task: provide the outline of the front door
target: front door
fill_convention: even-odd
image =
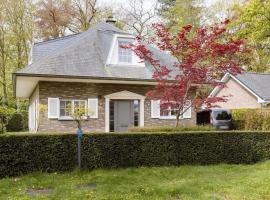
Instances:
[[[123,132],[127,131],[128,127],[130,127],[134,126],[134,101],[132,100],[117,100],[115,101],[114,102],[114,130],[118,132]]]

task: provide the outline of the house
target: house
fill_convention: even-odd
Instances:
[[[116,28],[111,20],[106,22],[102,22],[82,33],[33,44],[31,57],[28,66],[17,72],[13,76],[15,94],[17,98],[29,98],[30,102],[29,109],[29,128],[31,132],[68,132],[75,131],[76,126],[66,107],[70,105],[81,105],[87,107],[91,110],[88,115],[86,120],[83,125],[84,131],[100,132],[121,131],[126,131],[128,127],[135,126],[141,127],[154,125],[158,126],[175,124],[175,118],[173,110],[169,109],[161,115],[159,101],[148,100],[145,95],[156,83],[152,78],[153,68],[150,64],[142,61],[129,49],[122,48],[122,45],[128,44],[134,41],[134,36]],[[176,60],[172,57],[152,47],[155,56],[166,65],[172,64]],[[181,124],[196,124],[196,119],[193,109],[189,108],[181,120]],[[41,112],[39,108],[40,104],[47,106],[47,113]]]
[[[211,92],[210,96],[214,96],[218,97],[227,96],[227,102],[220,102],[215,104],[222,108],[230,109],[251,108],[259,108],[270,107],[270,74],[259,73],[249,72],[245,72],[235,76],[228,73],[223,77],[221,81],[226,83],[226,87],[222,88],[217,87]]]

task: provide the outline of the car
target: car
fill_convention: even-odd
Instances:
[[[212,109],[211,111],[210,118],[210,122],[212,126],[218,129],[223,130],[228,130],[232,129],[232,118],[231,111],[227,109]]]

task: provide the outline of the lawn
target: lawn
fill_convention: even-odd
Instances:
[[[270,199],[270,161],[267,161],[252,165],[231,165],[195,166],[140,168],[119,169],[86,171],[76,171],[69,173],[55,173],[51,174],[41,173],[34,173],[20,177],[12,178],[8,178],[0,180],[0,199],[11,200],[20,199],[62,199],[66,200],[73,199],[95,199],[99,200],[106,199],[112,200],[127,199],[141,199],[154,200],[163,199],[167,200],[200,199],[231,199],[235,200],[240,199]],[[40,194],[36,196],[29,194],[29,189],[42,189],[49,187],[51,194]]]

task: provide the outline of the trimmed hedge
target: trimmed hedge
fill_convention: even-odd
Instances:
[[[157,134],[141,133],[115,134],[87,134],[83,137],[82,146],[82,164],[84,169],[150,166],[174,166],[186,164],[200,164],[204,165],[222,163],[252,163],[270,158],[270,132],[203,132],[189,133],[177,133],[167,134],[163,133]],[[10,135],[0,136],[0,177],[11,176],[15,176],[34,171],[45,171],[49,172],[73,170],[77,164],[77,141],[75,135],[67,134],[58,134],[53,135],[45,134],[28,134],[26,135]]]
[[[139,133],[140,132],[149,133],[147,132],[151,133],[158,132],[156,133],[163,132],[167,132],[165,133],[172,132],[178,132],[195,131],[212,131],[216,130],[216,129],[209,125],[193,125],[183,126],[184,125],[176,127],[174,126],[155,126],[137,127],[133,127],[128,129],[129,132],[135,132]]]
[[[262,109],[238,109],[232,110],[232,114],[234,129],[239,130],[259,131],[263,130],[264,131],[270,131],[270,124],[269,126],[270,118],[270,109],[268,108],[264,108]]]

